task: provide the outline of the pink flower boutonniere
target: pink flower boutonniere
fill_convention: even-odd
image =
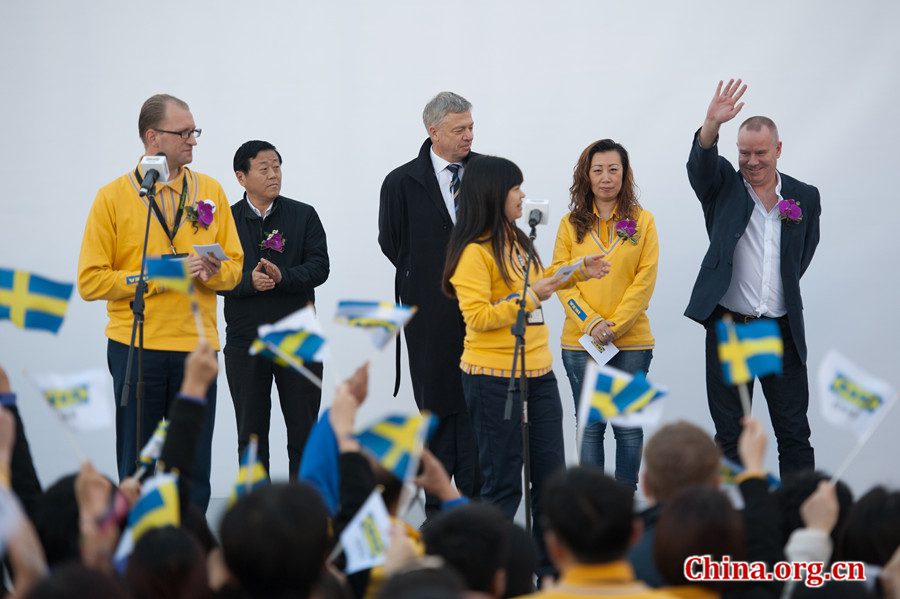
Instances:
[[[260,243],[260,249],[268,249],[283,253],[286,241],[281,232],[274,230]]]
[[[781,220],[796,223],[802,221],[802,211],[800,207],[799,202],[793,199],[782,199],[778,204],[779,215]]]
[[[192,224],[195,234],[199,229],[199,225],[206,229],[213,223],[213,216],[216,210],[216,204],[211,200],[207,199],[199,201],[196,205],[186,207],[186,214],[187,220]]]
[[[618,221],[615,226],[616,235],[621,238],[630,241],[633,245],[637,245],[640,236],[637,230],[637,226],[635,221],[631,219],[624,219]]]

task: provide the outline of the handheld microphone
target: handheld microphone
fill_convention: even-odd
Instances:
[[[529,227],[535,227],[540,224],[547,224],[549,220],[550,204],[549,200],[543,199],[529,199],[525,201],[524,211],[528,216],[528,223]]]
[[[169,171],[165,153],[161,152],[154,156],[144,156],[139,164],[144,173],[144,175],[139,193],[141,197],[146,196],[153,188],[157,181],[167,182],[169,177]]]

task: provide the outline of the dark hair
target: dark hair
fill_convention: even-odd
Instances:
[[[211,530],[205,514],[202,510],[192,503],[181,506],[181,528],[191,533],[194,538],[199,544],[205,555],[207,555],[214,549],[218,547],[218,542]]]
[[[377,595],[378,599],[459,599],[464,596],[465,588],[465,583],[456,571],[446,566],[440,567],[419,567],[401,572],[394,575],[385,582]]]
[[[264,487],[240,498],[223,518],[220,530],[221,544],[226,564],[245,592],[253,597],[275,597],[291,595],[306,595],[317,581],[324,566],[329,539],[327,510],[318,492],[306,483],[279,483]]]
[[[424,543],[426,554],[438,556],[460,573],[466,582],[468,590],[484,592],[491,592],[496,572],[503,569],[507,557],[508,547],[504,517],[497,507],[487,504],[469,504],[442,513],[427,522],[422,528],[422,538]]]
[[[848,514],[842,530],[834,557],[835,561],[862,561],[873,565],[884,566],[900,546],[900,491],[888,491],[884,486],[877,486],[866,493],[853,505]]]
[[[517,597],[530,594],[535,591],[534,582],[534,573],[538,566],[537,551],[532,535],[519,526],[512,522],[506,521],[505,526],[507,535],[509,550],[505,566],[506,572],[506,589],[503,597]]]
[[[470,160],[465,167],[465,174],[461,183],[457,219],[449,240],[442,282],[443,291],[452,298],[456,296],[455,290],[450,282],[465,247],[471,243],[490,243],[493,256],[503,279],[509,285],[512,281],[507,265],[509,258],[503,253],[510,251],[513,243],[517,243],[521,248],[529,248],[530,242],[528,236],[505,216],[505,205],[510,190],[523,183],[523,176],[519,167],[507,159],[493,156],[478,156]],[[538,266],[543,266],[535,249],[535,259]]]
[[[782,536],[781,546],[785,546],[793,530],[804,527],[804,523],[800,511],[801,506],[817,489],[820,482],[824,480],[830,480],[831,476],[819,471],[808,470],[793,473],[784,477],[779,487],[772,494],[778,506],[780,517],[780,525]],[[853,503],[853,493],[845,483],[838,481],[836,487],[839,510],[837,523],[831,534],[832,539],[836,544],[839,533]]]
[[[51,570],[50,575],[37,583],[25,596],[29,599],[69,599],[75,597],[90,597],[94,599],[124,599],[129,597],[125,590],[115,578],[98,570],[89,568],[79,563],[74,562]]]
[[[140,139],[146,144],[146,140],[145,135],[148,130],[157,128],[165,119],[168,106],[170,103],[174,103],[184,109],[189,110],[188,104],[180,99],[168,94],[156,94],[147,99],[143,104],[140,110],[138,123]]]
[[[651,436],[644,449],[644,485],[655,501],[663,502],[687,487],[700,484],[714,485],[719,471],[720,453],[711,436],[697,425],[684,421],[678,421],[664,426]]]
[[[258,140],[252,140],[246,142],[239,147],[235,153],[233,160],[233,168],[234,172],[241,172],[245,174],[249,171],[251,161],[258,156],[259,152],[271,150],[275,152],[281,165],[282,161],[282,157],[274,145],[266,141]]]
[[[662,577],[671,585],[691,584],[684,575],[685,562],[690,556],[710,555],[713,560],[720,562],[725,555],[736,562],[745,559],[745,535],[743,519],[724,493],[717,489],[704,486],[695,486],[684,490],[666,503],[656,524],[653,555],[655,563]],[[724,591],[722,583],[704,582],[704,586]]]
[[[553,533],[572,552],[580,563],[606,563],[620,559],[625,555],[633,532],[633,493],[631,489],[607,476],[597,468],[577,466],[557,473],[546,483],[542,496],[542,506],[545,528]]]
[[[598,153],[615,151],[619,154],[622,164],[622,186],[616,204],[616,210],[620,219],[636,219],[641,207],[637,197],[637,190],[627,150],[620,144],[610,139],[603,139],[593,143],[583,150],[574,168],[572,185],[570,189],[569,219],[575,228],[577,242],[581,243],[588,230],[596,224],[597,218],[593,211],[594,197],[589,175],[593,156]]]
[[[46,555],[47,562],[51,569],[61,563],[80,560],[80,543],[79,512],[74,488],[76,473],[60,478],[35,499],[33,518],[35,528]]]
[[[208,581],[206,561],[202,548],[190,532],[180,528],[168,526],[147,531],[137,542],[128,560],[123,579],[133,599],[176,599],[212,596]]]

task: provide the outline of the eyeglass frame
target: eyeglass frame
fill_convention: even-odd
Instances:
[[[202,132],[202,128],[196,128],[192,129],[186,129],[182,131],[173,131],[158,129],[153,129],[158,132],[172,134],[177,135],[186,141],[192,137],[195,139],[199,137]]]

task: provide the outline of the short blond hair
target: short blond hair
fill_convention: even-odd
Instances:
[[[165,118],[168,105],[173,102],[186,110],[190,110],[188,104],[182,100],[169,94],[156,94],[147,99],[142,106],[139,115],[138,126],[140,139],[146,146],[146,134],[149,129],[153,129],[159,126]]]
[[[710,435],[697,426],[685,421],[680,421],[663,426],[647,442],[644,450],[645,484],[648,491],[656,501],[662,502],[672,497],[685,488],[696,485],[712,485],[717,479],[721,453]]]

